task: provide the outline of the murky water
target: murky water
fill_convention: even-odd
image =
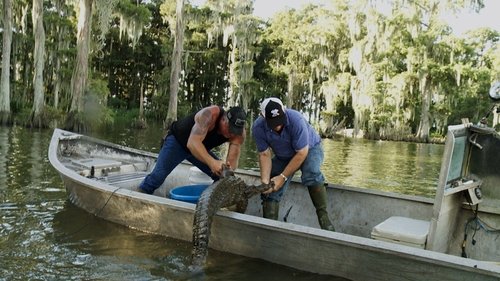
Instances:
[[[210,250],[207,269],[202,276],[186,276],[192,246],[190,243],[135,231],[97,218],[75,207],[68,202],[62,182],[49,163],[47,153],[52,130],[31,130],[20,127],[0,127],[0,280],[256,280],[345,280],[302,272],[259,260],[246,258]],[[325,174],[330,182],[369,188],[376,188],[409,194],[422,194],[429,197],[433,197],[443,146],[405,143],[379,142],[346,139],[342,140],[325,140]],[[162,132],[153,126],[144,132],[115,127],[106,131],[93,133],[94,136],[125,145],[156,152]],[[242,153],[241,166],[257,169],[257,159],[250,137]]]
[[[342,139],[338,140],[324,140],[325,154],[325,159],[323,170],[328,180],[333,183],[339,183],[345,185],[389,191],[399,193],[429,197],[434,197],[439,174],[444,145],[400,142],[374,141],[359,139]]]

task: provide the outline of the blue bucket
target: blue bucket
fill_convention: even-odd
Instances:
[[[209,185],[205,184],[197,184],[195,185],[189,185],[176,187],[170,190],[170,198],[173,199],[177,200],[196,204],[197,203],[199,198],[202,193]]]

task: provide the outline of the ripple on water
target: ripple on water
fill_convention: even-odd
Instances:
[[[65,192],[65,190],[60,188],[44,188],[46,189],[42,189],[42,191],[47,192]]]
[[[4,211],[15,210],[19,209],[19,208],[16,203],[11,203],[5,202],[7,203],[0,203],[0,210]]]
[[[74,265],[84,265],[91,257],[91,255],[89,254],[86,254],[82,255],[77,255],[72,263]]]

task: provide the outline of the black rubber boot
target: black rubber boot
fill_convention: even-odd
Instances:
[[[263,217],[266,218],[276,220],[278,220],[279,210],[279,202],[273,201],[264,201],[262,202],[263,210]]]
[[[326,209],[327,203],[327,196],[325,187],[322,183],[321,185],[308,187],[309,194],[314,205],[316,209],[317,218],[321,228],[326,230],[335,231],[335,229],[330,220],[328,216],[327,207]]]

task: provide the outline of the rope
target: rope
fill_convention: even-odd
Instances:
[[[94,214],[95,216],[99,216],[100,214],[107,205],[112,197],[116,192],[122,188],[123,187],[119,187],[114,190],[113,191],[109,196],[103,206],[95,213]],[[90,220],[88,220],[87,223],[86,223],[78,229],[77,230],[70,233],[69,234],[69,235],[73,235],[79,232],[85,228],[86,227],[90,225]]]

